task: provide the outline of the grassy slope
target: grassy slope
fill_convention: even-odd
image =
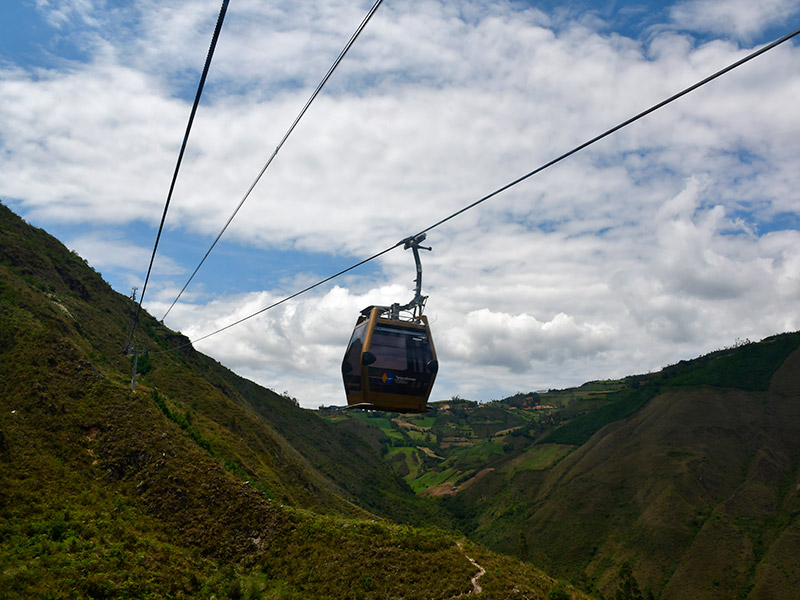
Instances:
[[[71,384],[66,380],[54,387],[50,379],[61,370],[69,369],[75,360],[121,388],[129,387],[131,360],[121,352],[130,327],[130,301],[116,293],[76,255],[67,251],[59,242],[44,232],[30,228],[2,207],[3,291],[3,341],[0,349],[9,351],[1,368],[7,381],[20,380],[21,385],[52,388],[44,396],[62,404],[67,397],[77,401],[81,398],[82,388],[63,393]],[[147,373],[140,377],[137,393],[149,399],[151,387],[160,387],[160,394],[176,416],[192,421],[192,430],[200,435],[232,470],[246,472],[252,480],[285,501],[315,509],[347,511],[353,507],[336,493],[336,487],[308,465],[308,461],[267,423],[241,408],[241,397],[229,397],[215,370],[216,363],[188,347],[179,352],[147,357],[140,362],[140,367],[149,365]],[[176,347],[187,340],[173,333],[143,312],[141,326],[142,344],[153,350]],[[300,419],[306,413],[293,406]]]
[[[148,358],[135,394],[129,390],[129,362],[119,351],[127,332],[129,301],[114,292],[80,259],[43,232],[29,227],[0,205],[0,535],[0,597],[166,597],[361,598],[449,598],[469,591],[476,570],[457,543],[458,537],[433,527],[418,529],[375,519],[355,504],[365,486],[378,488],[367,500],[368,508],[392,513],[395,503],[384,499],[383,489],[410,520],[420,518],[412,496],[374,456],[372,441],[357,436],[358,429],[328,424],[284,399],[241,379],[190,349]],[[464,547],[489,570],[483,581],[486,598],[526,597],[543,599],[556,582],[531,567],[469,544]],[[144,315],[140,342],[154,350],[174,346],[183,339]],[[339,467],[350,460],[360,469],[356,476]],[[318,439],[312,445],[298,443],[307,434]]]
[[[800,554],[791,548],[798,539],[798,425],[797,414],[800,334],[782,334],[759,342],[719,351],[692,361],[683,361],[655,374],[587,384],[579,388],[516,396],[484,406],[461,400],[433,404],[433,412],[423,417],[356,415],[382,431],[390,448],[386,459],[419,492],[439,496],[465,533],[493,548],[514,556],[526,556],[590,587],[614,593],[627,563],[643,588],[667,598],[781,597],[800,583]],[[328,419],[344,419],[344,415],[329,413]],[[554,407],[535,411],[536,404]],[[714,554],[713,564],[703,556]]]
[[[715,352],[691,361],[682,361],[654,375],[629,378],[630,383],[609,397],[609,403],[595,410],[579,415],[544,438],[543,442],[581,445],[607,424],[620,420],[634,413],[664,389],[676,387],[708,386],[729,387],[753,391],[764,391],[768,389],[773,374],[791,352],[799,346],[800,340],[797,335],[786,334],[770,337],[758,344],[748,344],[738,347]]]
[[[434,503],[415,498],[406,485],[379,458],[381,446],[363,435],[365,427],[338,427],[319,418],[316,413],[309,411],[298,411],[279,396],[225,370],[225,374],[232,385],[258,416],[268,421],[295,447],[300,448],[316,470],[337,483],[339,494],[378,514],[400,522],[414,524],[433,524],[444,527],[450,524],[443,511]]]
[[[667,371],[667,378],[655,383],[663,390],[637,411],[602,428],[585,443],[549,470],[520,472],[510,467],[496,471],[450,501],[454,509],[465,515],[477,539],[511,554],[518,551],[521,530],[534,558],[563,574],[586,579],[607,592],[615,590],[620,567],[628,561],[641,585],[665,598],[768,598],[767,589],[784,598],[800,584],[800,551],[790,545],[798,540],[800,436],[800,351],[794,351],[784,363],[785,352],[797,347],[799,335],[775,337],[743,349],[745,357],[730,352]],[[732,372],[731,383],[746,381],[750,391],[726,386],[719,372]],[[711,385],[688,386],[702,381],[711,372]],[[762,380],[741,375],[758,371]],[[738,366],[728,370],[727,362]]]

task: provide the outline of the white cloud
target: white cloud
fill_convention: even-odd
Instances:
[[[61,29],[75,19],[88,25],[93,26],[97,26],[97,20],[91,15],[95,10],[95,6],[93,0],[35,0],[36,9],[41,12],[48,23],[52,26]]]
[[[604,323],[594,325],[576,323],[574,318],[563,313],[558,313],[548,322],[542,322],[524,313],[516,315],[493,312],[486,308],[469,312],[461,324],[451,328],[441,344],[452,358],[476,365],[504,367],[515,373],[524,373],[530,370],[536,362],[552,361],[562,364],[566,359],[592,356],[607,349],[614,333],[611,327]]]
[[[791,16],[797,13],[800,7],[795,0],[762,0],[756,3],[746,0],[689,0],[677,4],[671,8],[671,15],[676,24],[691,31],[709,32],[715,34],[729,34],[744,40],[749,40],[769,26],[786,23]]]
[[[93,64],[65,72],[23,73],[17,70],[0,73],[0,118],[10,126],[4,130],[2,141],[7,157],[0,181],[4,195],[24,199],[29,210],[44,217],[72,222],[82,222],[90,218],[92,222],[123,223],[140,217],[156,222],[171,170],[168,162],[176,154],[180,129],[176,124],[185,118],[184,106],[160,95],[148,76],[119,65]]]
[[[67,246],[76,252],[94,267],[102,270],[106,268],[120,268],[132,271],[137,271],[150,260],[152,249],[133,245],[126,242],[120,234],[107,235],[102,233],[94,232],[82,235],[64,242]],[[170,275],[184,275],[186,270],[173,260],[163,254],[157,256],[159,273]]]
[[[794,109],[800,90],[797,47],[785,45],[429,233],[434,252],[423,254],[425,290],[442,368],[435,394],[486,397],[650,370],[746,337],[755,339],[798,325],[800,246],[796,229],[763,233],[781,213],[797,214],[800,114]],[[595,28],[591,21],[572,22],[509,3],[406,1],[383,5],[259,184],[223,240],[256,249],[272,248],[358,259],[378,252],[748,53],[749,49],[729,41],[697,42],[687,19],[700,29],[716,8],[700,2],[675,5],[669,22],[645,42]],[[16,66],[0,72],[1,195],[17,199],[28,219],[90,224],[91,232],[75,237],[72,244],[94,264],[129,270],[145,263],[153,240],[98,235],[97,226],[158,222],[219,3],[186,0],[162,4],[150,0],[103,12],[81,4],[50,4],[103,22],[88,35],[91,60],[37,70]],[[169,214],[165,236],[213,239],[367,8],[338,0],[319,4],[240,2],[230,7]],[[360,271],[198,344],[234,370],[313,405],[342,403],[338,367],[353,321],[363,305],[410,300],[414,269],[410,253],[398,248],[381,258],[368,277]],[[202,272],[168,322],[192,337],[210,333],[330,273],[302,263],[280,267],[295,276],[248,271],[249,293],[219,289]],[[196,266],[160,260],[147,306],[160,317],[180,287],[178,270]],[[794,5],[751,3],[748,23],[721,19],[721,25],[746,40]]]

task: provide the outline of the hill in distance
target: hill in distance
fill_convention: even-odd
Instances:
[[[474,594],[484,598],[587,598],[591,597],[543,573],[532,564],[492,551],[450,530],[450,516],[437,501],[417,496],[381,456],[374,429],[362,422],[330,423],[282,396],[239,377],[189,346],[166,352],[188,341],[143,313],[136,342],[149,351],[139,359],[136,392],[130,391],[131,360],[121,352],[131,325],[131,300],[113,291],[82,259],[45,232],[29,225],[0,204],[0,584],[0,598],[389,598],[450,599]]]

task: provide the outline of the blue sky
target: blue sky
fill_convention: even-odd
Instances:
[[[800,226],[798,193],[800,53],[794,40],[429,233],[434,252],[423,254],[428,309],[442,366],[433,398],[466,397],[480,400],[651,370],[736,342],[800,328]],[[688,0],[679,2],[521,2],[386,0],[303,119],[166,322],[192,338],[200,337],[390,246],[800,25],[799,1]],[[0,6],[0,197],[9,207],[77,250],[122,294],[142,284],[194,93],[219,9],[217,0],[122,1],[84,0],[21,0]],[[330,0],[311,3],[231,1],[167,221],[144,307],[161,317],[372,3]],[[412,255],[398,250],[324,287],[196,345],[237,372],[313,406],[344,403],[337,365],[360,307],[411,299],[414,274]]]

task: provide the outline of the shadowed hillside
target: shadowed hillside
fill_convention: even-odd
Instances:
[[[357,436],[330,426],[285,398],[241,378],[188,346],[176,352],[164,352],[188,342],[143,312],[136,343],[151,352],[140,356],[138,386],[130,401],[140,399],[152,410],[160,411],[235,474],[239,474],[273,498],[315,510],[359,514],[352,501],[391,518],[422,523],[437,519],[380,461],[375,461],[372,448]],[[1,289],[5,317],[0,350],[10,353],[2,366],[8,391],[31,387],[42,403],[48,403],[55,412],[70,398],[80,399],[87,389],[82,374],[122,388],[129,387],[132,363],[121,351],[129,335],[133,306],[129,299],[113,292],[97,273],[45,232],[28,227],[3,207],[2,249],[5,272]],[[347,455],[347,469],[332,459]],[[415,512],[404,506],[410,501],[418,508]]]
[[[43,231],[30,227],[0,204],[0,598],[216,597],[246,598],[450,598],[476,591],[472,580],[483,567],[482,598],[546,598],[552,590],[564,597],[584,598],[529,565],[492,552],[444,530],[447,520],[436,503],[419,499],[380,457],[363,424],[330,424],[283,397],[243,379],[188,346],[177,352],[163,352],[187,341],[144,313],[136,342],[150,352],[140,357],[137,391],[130,391],[130,359],[121,353],[130,325],[131,300],[114,292],[84,261]]]
[[[584,574],[603,590],[616,580],[620,566],[628,561],[641,585],[668,598],[790,597],[800,584],[800,546],[792,544],[798,534],[800,433],[800,355],[796,351],[774,376],[775,385],[765,392],[748,392],[733,388],[673,389],[658,395],[633,416],[605,427],[549,471],[532,472],[507,480],[502,473],[492,474],[464,492],[483,515],[483,500],[502,485],[502,496],[517,500],[497,515],[504,502],[494,499],[490,504],[495,517],[476,530],[476,538],[509,551],[517,545],[521,528],[535,558],[546,560],[560,573]]]
[[[360,418],[384,432],[388,461],[420,494],[438,497],[466,534],[492,548],[531,561],[610,598],[658,597],[663,599],[792,598],[800,587],[800,519],[800,333],[776,335],[757,343],[744,343],[666,368],[660,372],[616,381],[594,382],[573,389],[524,394],[483,405],[460,399],[434,404],[433,414],[417,417],[367,414],[352,416],[327,410],[329,420]]]

